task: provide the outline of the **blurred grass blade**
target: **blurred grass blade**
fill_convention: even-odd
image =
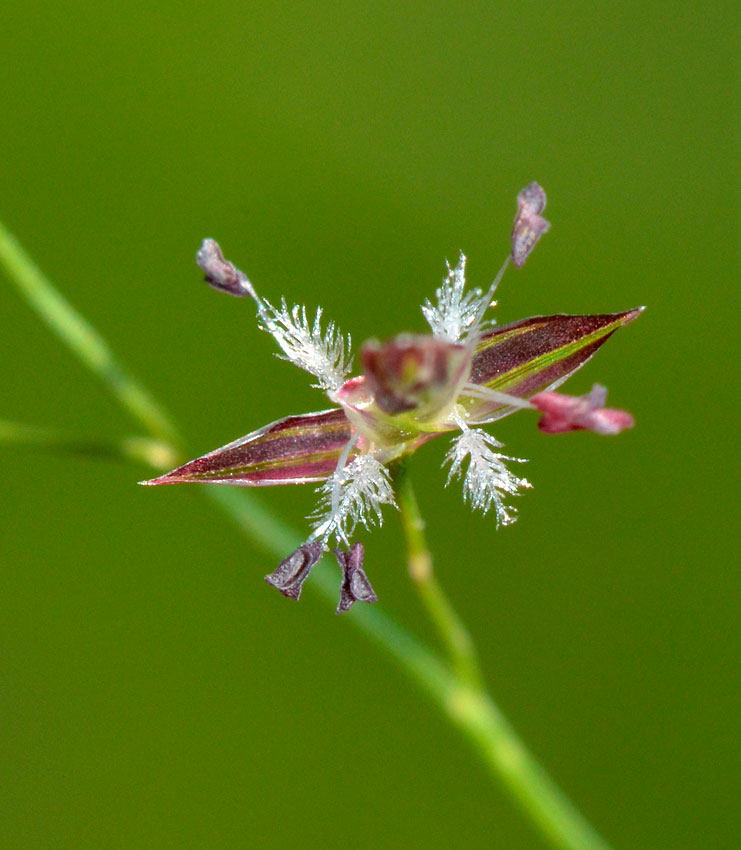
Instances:
[[[177,446],[181,444],[181,438],[169,416],[155,400],[127,371],[115,356],[105,340],[66,300],[53,286],[24,250],[12,234],[0,223],[0,267],[4,269],[7,276],[51,330],[97,375],[133,417],[156,436]]]
[[[54,429],[14,422],[0,420],[0,444],[11,446],[26,446],[73,454],[121,461],[142,463],[154,469],[166,469],[176,461],[177,454],[168,443],[149,437],[134,436],[115,439],[106,439],[73,434]]]

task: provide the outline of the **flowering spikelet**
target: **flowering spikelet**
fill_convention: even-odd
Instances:
[[[331,321],[323,333],[321,327],[322,308],[317,309],[313,325],[309,323],[306,308],[295,304],[290,312],[284,298],[279,309],[266,300],[259,301],[259,316],[261,327],[275,338],[288,360],[316,377],[319,382],[314,386],[326,390],[338,389],[345,382],[350,370],[350,339],[345,340]]]
[[[453,443],[446,456],[446,461],[451,463],[448,479],[448,485],[454,476],[461,474],[463,461],[468,457],[469,461],[464,480],[464,501],[469,501],[473,509],[481,509],[484,514],[494,505],[498,525],[506,526],[515,521],[517,514],[516,509],[504,505],[504,494],[516,494],[519,487],[527,488],[531,487],[529,482],[512,474],[504,464],[505,460],[524,462],[523,459],[515,458],[497,453],[489,447],[501,448],[502,444],[481,429],[465,429]]]
[[[322,497],[320,508],[313,518],[317,519],[313,536],[326,542],[331,535],[347,544],[359,521],[367,530],[374,524],[382,525],[381,504],[396,505],[387,468],[370,454],[358,455],[349,465],[334,472],[317,491]]]
[[[458,264],[452,269],[446,261],[448,273],[441,286],[436,291],[437,307],[427,299],[421,309],[435,337],[441,338],[453,343],[457,342],[471,329],[478,326],[479,320],[488,299],[479,288],[475,288],[464,294],[466,257],[461,252]]]
[[[511,235],[511,250],[488,289],[465,289],[466,257],[462,254],[436,291],[435,304],[427,299],[421,308],[433,334],[401,333],[386,341],[369,340],[359,349],[363,373],[350,378],[350,344],[331,323],[322,331],[320,308],[311,322],[304,306],[289,307],[283,298],[277,308],[260,296],[246,274],[225,258],[217,242],[206,238],[195,257],[209,285],[222,292],[255,301],[259,326],[274,337],[286,359],[314,376],[334,406],[331,410],[284,417],[143,484],[154,485],[194,482],[262,487],[323,481],[311,535],[265,579],[285,596],[298,600],[304,582],[333,537],[348,548],[333,550],[343,574],[338,612],[348,611],[356,601],[374,602],[377,598],[363,569],[363,543],[350,541],[359,522],[367,529],[382,522],[382,505],[396,506],[389,468],[434,438],[460,430],[447,454],[448,480],[462,474],[464,500],[485,514],[493,507],[498,525],[510,525],[517,515],[504,499],[531,485],[508,470],[505,461],[521,461],[498,452],[502,444],[478,427],[521,410],[540,412],[540,432],[554,434],[587,429],[607,436],[633,426],[633,418],[625,411],[605,408],[605,389],[598,384],[587,396],[565,396],[553,391],[590,359],[597,349],[619,328],[635,320],[643,308],[614,313],[538,316],[499,326],[485,317],[507,266],[522,267],[549,224],[543,217],[546,195],[537,183],[528,184],[517,196],[517,212]]]

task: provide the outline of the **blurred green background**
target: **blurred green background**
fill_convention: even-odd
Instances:
[[[633,411],[638,427],[615,440],[584,434],[545,438],[523,414],[493,429],[512,454],[531,458],[526,474],[536,487],[519,499],[520,522],[501,532],[462,505],[459,485],[443,490],[443,442],[425,447],[413,464],[440,577],[474,631],[493,692],[524,737],[599,830],[619,848],[729,848],[737,845],[737,624],[734,464],[739,399],[729,376],[737,303],[737,174],[732,130],[737,16],[730,2],[481,3],[262,3],[5,2],[0,40],[3,131],[0,146],[0,215],[54,281],[183,424],[195,456],[281,416],[327,406],[302,373],[272,357],[271,339],[256,330],[251,307],[205,287],[192,259],[201,237],[214,236],[266,295],[319,305],[357,340],[424,328],[418,306],[442,279],[444,258],[467,251],[471,284],[487,285],[506,253],[517,190],[535,178],[548,191],[552,228],[522,272],[509,271],[499,291],[499,322],[541,313],[615,311],[647,303],[645,316],[616,335],[568,387],[576,394],[604,381],[613,403]],[[0,846],[11,848],[540,848],[546,846],[487,776],[468,746],[389,661],[308,590],[295,606],[261,581],[275,565],[243,539],[195,488],[138,489],[147,469],[4,447],[0,544],[1,681]],[[38,321],[7,281],[0,281],[0,417],[107,436],[138,433],[103,389]],[[365,536],[367,568],[384,608],[430,641],[434,639],[405,576],[398,519],[390,513],[382,531]],[[302,529],[315,500],[310,487],[262,492],[265,502]]]

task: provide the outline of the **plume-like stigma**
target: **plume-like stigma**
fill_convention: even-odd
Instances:
[[[448,273],[441,286],[436,291],[437,305],[434,305],[427,299],[421,309],[435,337],[454,343],[462,339],[469,331],[477,326],[489,302],[489,294],[485,294],[478,288],[465,292],[465,278],[466,256],[461,252],[458,264],[453,268],[446,262]]]
[[[506,468],[504,461],[524,462],[524,460],[507,456],[492,450],[503,446],[494,437],[479,429],[470,429],[466,428],[454,442],[446,456],[446,461],[451,463],[447,483],[449,484],[453,477],[461,474],[465,458],[469,459],[464,478],[464,501],[469,501],[473,509],[479,509],[486,513],[494,506],[498,525],[507,526],[517,519],[517,510],[504,504],[505,495],[516,495],[519,488],[528,488],[532,486],[526,479],[517,477]]]
[[[368,529],[375,524],[382,525],[381,506],[385,504],[396,506],[388,469],[370,454],[357,456],[349,465],[337,469],[317,491],[323,496],[315,518],[316,522],[312,536],[326,542],[333,533],[339,541],[348,544],[355,528],[359,522]]]
[[[313,323],[308,320],[306,308],[295,304],[289,311],[286,301],[282,298],[280,310],[264,299],[260,304],[258,314],[261,327],[275,338],[288,360],[318,378],[317,388],[328,390],[338,389],[346,380],[351,368],[350,338],[346,340],[331,321],[324,332],[321,327],[322,310],[318,307]]]

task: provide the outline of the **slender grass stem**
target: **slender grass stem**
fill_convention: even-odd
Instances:
[[[555,846],[569,850],[608,850],[608,846],[567,798],[529,751],[487,691],[472,635],[435,576],[432,558],[426,540],[425,527],[406,464],[397,465],[394,477],[396,493],[405,537],[409,572],[422,601],[450,657],[453,673],[445,688],[433,694],[449,716],[474,745],[493,776],[502,783]]]
[[[399,496],[411,572],[426,606],[453,661],[452,667],[376,606],[356,606],[347,620],[394,659],[474,745],[493,778],[510,792],[534,825],[560,850],[606,850],[610,849],[538,764],[485,690],[472,639],[435,578],[424,535],[424,527],[411,484],[402,471],[399,480]],[[148,440],[148,450],[136,450],[119,441],[80,441],[56,432],[8,423],[0,427],[0,441],[91,450],[145,462],[160,470],[154,445],[177,455],[180,442],[179,432],[158,402],[125,370],[102,337],[63,298],[6,229],[0,223],[0,267],[49,327],[111,391],[125,410],[146,427],[156,440]],[[261,505],[254,495],[237,488],[204,486],[203,493],[236,522],[245,536],[275,557],[282,557],[298,545],[300,536]],[[334,605],[340,580],[327,561],[315,567],[310,584]]]
[[[610,850],[610,846],[594,829],[558,786],[531,753],[488,693],[481,689],[460,685],[448,694],[443,706],[448,715],[475,747],[493,778],[503,784],[528,818],[553,845],[561,850]]]
[[[434,572],[432,556],[426,543],[425,527],[406,463],[402,462],[394,470],[394,483],[406,542],[408,570],[427,612],[438,632],[443,644],[460,679],[472,686],[480,686],[483,680],[475,646],[470,632],[454,608],[438,581]]]
[[[8,278],[47,325],[111,391],[126,410],[155,436],[179,447],[182,441],[179,432],[164,409],[134,377],[129,373],[115,356],[105,339],[76,311],[51,283],[9,231],[0,222],[0,269],[4,269]]]

